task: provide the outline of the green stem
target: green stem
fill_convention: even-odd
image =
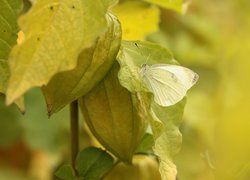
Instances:
[[[79,123],[78,108],[78,104],[77,100],[75,101],[73,101],[70,105],[70,116],[71,140],[71,154],[72,166],[76,173],[75,163],[76,157],[78,153],[79,149]]]

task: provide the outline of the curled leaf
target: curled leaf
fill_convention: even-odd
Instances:
[[[154,145],[153,149],[155,154],[158,156],[160,163],[160,170],[162,179],[167,180],[175,180],[177,172],[175,165],[172,161],[174,156],[178,151],[180,147],[182,138],[178,128],[179,124],[181,120],[184,107],[184,99],[180,102],[173,106],[166,107],[162,107],[158,105],[153,101],[149,98],[144,98],[141,100],[149,104],[147,111],[151,113],[148,116],[148,120],[150,120],[150,125],[152,129],[154,140]],[[167,64],[174,64],[178,63],[174,59],[172,53],[167,49],[163,48],[158,45],[151,43],[141,42],[126,41],[122,43],[122,51],[118,59],[121,66],[121,69],[119,73],[119,79],[122,85],[127,88],[130,92],[134,93],[139,92],[147,92],[147,89],[143,88],[142,78],[139,74],[141,70],[140,68],[142,64],[146,63],[150,65],[162,63]]]
[[[153,149],[156,155],[159,157],[160,165],[159,169],[163,180],[176,180],[177,170],[175,165],[173,162],[173,157],[179,152],[182,141],[182,136],[179,130],[179,126],[181,122],[184,108],[185,104],[185,99],[173,106],[168,107],[164,107],[160,106],[155,103],[152,103],[152,107],[151,112],[153,115],[150,123],[152,128],[154,137],[155,139],[155,143]]]
[[[112,65],[120,46],[121,36],[121,29],[120,24],[115,16],[110,13],[107,17],[108,27],[105,33],[101,35],[95,44],[91,47],[85,50],[79,55],[77,67],[75,69],[68,71],[59,73],[52,78],[48,85],[42,88],[46,101],[48,109],[50,115],[55,112],[59,110],[66,105],[82,96],[92,89],[105,75]]]

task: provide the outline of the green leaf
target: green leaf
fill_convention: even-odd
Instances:
[[[64,165],[58,169],[55,174],[58,178],[66,180],[75,180],[76,178],[74,170],[71,165]]]
[[[184,107],[184,100],[175,105],[166,108],[159,106],[150,98],[145,98],[145,97],[141,99],[141,103],[143,101],[149,104],[147,109],[151,115],[148,115],[153,133],[154,141],[154,147],[153,149],[155,153],[159,158],[160,162],[160,170],[162,179],[167,180],[172,180],[176,179],[176,168],[172,161],[173,156],[177,153],[181,144],[181,135],[178,129],[179,124],[181,119]],[[119,77],[121,84],[129,90],[129,91],[134,93],[143,91],[146,92],[148,91],[143,87],[142,79],[139,73],[141,69],[140,68],[143,63],[152,64],[157,64],[161,63],[170,64],[177,64],[173,57],[172,53],[167,49],[160,46],[156,44],[145,42],[132,42],[126,41],[122,43],[122,51],[118,59],[121,66],[121,69],[119,73]],[[134,44],[137,43],[137,46]]]
[[[146,91],[148,90],[143,86],[142,79],[139,73],[140,73],[141,68],[142,64],[146,63],[149,65],[160,63],[171,64],[177,64],[172,54],[169,50],[158,45],[153,43],[148,42],[136,41],[123,41],[122,44],[122,51],[118,58],[118,61],[121,67],[121,69],[118,75],[121,85],[126,88],[131,92],[135,92]],[[137,46],[135,44],[136,42]]]
[[[161,7],[174,10],[178,12],[182,12],[182,0],[145,0],[145,1],[161,6]]]
[[[98,148],[93,147],[89,147],[80,152],[77,157],[76,162],[76,168],[78,171],[80,177],[87,180],[99,180],[106,172],[112,168],[113,162],[113,158],[106,152]]]
[[[152,148],[154,144],[154,139],[152,135],[153,134],[146,133],[142,139],[140,144],[139,145],[136,150],[136,153],[140,153],[151,154],[153,153],[153,149]]]
[[[5,0],[0,2],[0,17],[1,15],[0,22],[0,59],[7,60],[8,58],[9,53],[13,45],[14,47],[15,43],[16,45],[17,33],[19,29],[17,23],[17,18],[22,8],[22,3],[21,1],[11,0]]]
[[[102,145],[115,155],[121,160],[126,162],[131,163],[133,155],[145,132],[147,124],[147,110],[144,103],[140,101],[142,95],[138,93],[131,93],[125,88],[121,86],[117,76],[119,70],[119,66],[117,62],[114,62],[113,66],[103,81],[99,84],[86,95],[80,99],[80,103],[84,118],[95,137],[99,140]]]
[[[19,29],[17,23],[17,18],[22,8],[22,1],[18,0],[19,1],[13,0],[6,0],[0,2],[0,55],[0,93],[6,94],[4,93],[6,93],[8,78],[9,80],[10,73],[8,65],[8,57],[12,47],[16,44],[17,34]],[[23,100],[21,97],[16,103],[21,111],[24,111],[24,105]]]
[[[121,36],[121,29],[120,24],[116,18],[111,14],[107,15],[108,24],[108,28],[106,32],[102,34],[96,43],[92,47],[85,50],[81,53],[78,59],[78,64],[76,68],[70,71],[63,72],[58,74],[54,76],[47,86],[43,87],[43,92],[45,96],[49,114],[51,114],[59,110],[64,106],[72,101],[77,99],[85,94],[95,86],[106,74],[112,65],[120,46]]]
[[[105,7],[103,8],[107,9],[110,9],[111,8],[119,2],[119,0],[102,0],[102,2]]]
[[[179,152],[182,141],[182,136],[179,130],[179,126],[181,122],[184,108],[185,104],[185,99],[173,106],[168,107],[164,107],[160,106],[155,103],[152,103],[152,108],[153,118],[151,122],[151,126],[153,131],[153,133],[155,140],[155,144],[153,149],[155,153],[159,158],[160,162],[160,172],[163,180],[175,180],[176,178],[177,172],[175,164],[173,162],[173,157]]]
[[[72,69],[76,66],[78,55],[85,49],[91,46],[98,36],[106,30],[107,24],[105,16],[109,4],[113,4],[115,0],[106,1],[104,2],[100,0],[93,2],[94,1],[78,0],[38,0],[33,3],[31,9],[18,20],[22,31],[24,32],[25,38],[21,44],[14,47],[10,55],[10,66],[11,74],[7,91],[7,103],[9,104],[33,87],[39,87],[47,84],[53,75],[59,72]]]
[[[3,94],[6,92],[7,82],[10,74],[8,64],[6,59],[0,59],[0,93],[4,93]]]

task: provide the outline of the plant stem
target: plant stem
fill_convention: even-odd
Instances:
[[[76,173],[75,163],[76,157],[78,153],[79,149],[79,123],[78,108],[78,104],[77,100],[75,101],[73,101],[70,105],[70,116],[71,140],[71,154],[72,166]]]

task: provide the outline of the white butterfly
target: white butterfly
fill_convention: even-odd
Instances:
[[[175,104],[181,100],[183,99],[183,98],[186,94],[187,90],[191,88],[197,81],[199,77],[196,73],[189,69],[181,66],[176,65],[162,64],[157,64],[150,66],[146,64],[142,65],[141,73],[144,82],[146,86],[154,95],[154,99],[156,103],[162,106],[170,106]]]

